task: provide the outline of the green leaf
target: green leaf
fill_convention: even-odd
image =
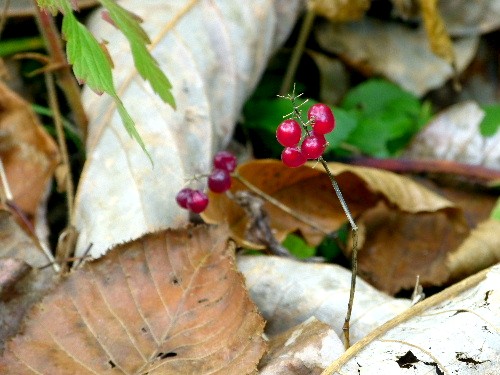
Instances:
[[[294,234],[289,234],[285,239],[282,244],[290,251],[290,253],[300,259],[309,258],[315,255],[316,251],[315,248],[308,245],[306,243],[302,238]]]
[[[345,110],[341,108],[332,107],[333,112],[335,117],[335,127],[333,132],[326,134],[325,137],[328,142],[327,152],[332,151],[340,146],[344,142],[345,142],[353,131],[357,127],[358,119],[355,113]]]
[[[495,206],[492,211],[490,215],[491,218],[496,220],[500,220],[500,197],[497,201]]]
[[[107,9],[112,20],[129,41],[136,69],[144,80],[148,81],[155,92],[161,97],[163,101],[175,108],[175,101],[171,91],[172,86],[168,79],[159,67],[158,63],[153,57],[145,45],[150,43],[148,35],[140,25],[138,17],[122,7],[114,1],[110,0],[99,0]]]
[[[487,106],[483,106],[482,108],[485,112],[485,116],[482,121],[480,125],[480,130],[482,135],[486,137],[493,136],[498,130],[500,126],[500,105],[491,105]]]

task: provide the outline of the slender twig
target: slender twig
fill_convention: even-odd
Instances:
[[[326,161],[325,161],[321,155],[317,160],[321,163],[331,182],[333,188],[344,212],[350,224],[352,230],[351,279],[351,283],[350,292],[346,315],[343,327],[344,339],[344,344],[346,349],[350,347],[350,322],[354,300],[357,274],[357,258],[358,228],[349,209],[338,184]],[[300,95],[295,96],[295,84],[292,93],[287,95],[286,98],[290,100],[293,106],[293,112],[290,114],[298,120],[308,136],[311,134],[308,128],[309,122],[305,123],[302,118],[300,108],[305,102],[297,105],[296,100]]]
[[[82,135],[85,141],[87,134],[87,128],[88,120],[81,102],[80,92],[80,88],[68,64],[63,48],[60,35],[52,16],[38,7],[36,0],[33,0],[36,11],[35,15],[40,33],[41,33],[52,60],[52,63],[63,66],[56,73],[57,81],[64,92],[69,105],[71,108],[74,116],[75,122],[79,128]]]
[[[302,23],[301,28],[297,42],[293,50],[291,58],[289,63],[287,69],[280,91],[280,95],[284,95],[289,91],[293,81],[299,64],[305,48],[305,46],[313,25],[315,17],[315,13],[313,9],[309,9],[306,14]]]
[[[318,225],[314,223],[308,218],[295,211],[275,198],[261,190],[245,178],[239,174],[233,171],[232,177],[241,182],[246,188],[278,208],[282,211],[288,214],[297,220],[326,236],[331,236],[331,233],[326,231]]]
[[[47,89],[49,105],[52,112],[57,136],[58,145],[62,159],[62,164],[65,169],[64,179],[65,185],[65,189],[68,211],[68,226],[71,221],[74,211],[74,188],[68,152],[64,133],[64,129],[62,121],[62,116],[59,108],[53,76],[51,73],[44,73]],[[63,249],[63,254],[57,254],[58,259],[68,258],[72,245],[70,240],[65,249]]]

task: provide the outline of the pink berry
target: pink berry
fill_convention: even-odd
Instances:
[[[226,151],[220,151],[215,155],[213,163],[214,167],[218,169],[222,169],[225,170],[230,173],[234,171],[236,168],[237,164],[237,160],[235,156],[230,152]]]
[[[215,193],[222,193],[230,189],[231,185],[231,177],[228,171],[223,169],[214,169],[208,178],[208,186],[211,191]]]
[[[287,147],[292,147],[297,146],[300,140],[302,133],[301,127],[298,122],[292,119],[289,119],[282,122],[278,127],[276,132],[276,136],[278,141],[282,146]]]
[[[317,103],[310,107],[308,114],[308,119],[313,121],[312,126],[313,130],[318,134],[327,134],[334,130],[335,124],[335,119],[333,113],[330,108],[326,105],[321,103]]]
[[[301,151],[296,147],[286,147],[283,151],[281,155],[281,156],[282,161],[287,167],[294,168],[298,167],[302,165],[306,162],[306,158],[302,155]]]
[[[323,153],[326,147],[326,141],[324,135],[321,134],[319,135],[312,134],[312,135],[306,137],[303,141],[301,147],[301,151],[305,158],[310,159],[316,159],[320,157]]]
[[[193,190],[194,189],[188,188],[183,188],[177,193],[176,197],[176,201],[178,205],[182,208],[187,209],[188,207],[188,203],[192,196]]]
[[[208,198],[205,193],[202,192],[198,190],[193,190],[191,195],[191,199],[187,201],[187,208],[193,212],[196,213],[200,213],[205,210],[209,202]]]

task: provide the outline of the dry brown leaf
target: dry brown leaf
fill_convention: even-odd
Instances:
[[[259,365],[260,369],[259,375],[318,375],[334,360],[344,351],[344,347],[341,341],[335,332],[331,329],[329,325],[311,317],[301,324],[286,331],[272,338],[269,343],[269,349]]]
[[[10,341],[0,362],[0,373],[5,374],[108,374],[192,374],[196,373],[247,374],[254,370],[265,348],[261,335],[264,323],[247,295],[242,277],[234,267],[234,247],[227,243],[227,229],[201,226],[177,231],[167,231],[150,234],[136,241],[121,245],[99,260],[85,265],[62,282],[51,295],[46,297],[37,307],[26,324],[23,334]]]
[[[59,161],[58,149],[53,139],[48,135],[27,103],[4,84],[0,82],[0,155],[6,171],[7,179],[13,194],[16,204],[33,219],[49,181]]]
[[[426,32],[432,51],[438,56],[442,58],[452,66],[456,66],[456,59],[452,42],[438,8],[437,0],[420,0],[422,15]]]
[[[451,279],[456,280],[475,273],[490,266],[500,262],[500,221],[494,219],[490,219],[481,223],[471,232],[469,236],[456,251],[449,254],[447,258],[447,266],[451,275]]]
[[[363,17],[363,16],[370,6],[371,0],[352,0],[348,1],[342,0],[309,0],[308,3],[309,8],[317,14],[326,18],[334,22],[343,22],[357,20]]]
[[[347,220],[326,174],[320,166],[315,164],[293,169],[286,167],[278,160],[259,160],[240,165],[236,172],[254,185],[304,217],[306,222],[312,222],[327,232],[335,231]],[[442,211],[454,220],[462,220],[460,211],[454,204],[408,178],[389,172],[370,168],[353,166],[337,163],[329,163],[330,168],[336,177],[345,199],[354,217],[374,206],[380,201],[386,202],[391,208],[410,213],[417,213]],[[209,193],[210,204],[202,217],[209,223],[229,223],[233,238],[246,246],[260,248],[260,244],[250,243],[244,239],[248,220],[243,210],[225,195]],[[276,232],[276,236],[280,241],[289,233],[299,229],[310,244],[317,245],[325,235],[267,202],[265,206],[271,220],[271,226]],[[233,193],[246,188],[235,178],[231,189]]]
[[[19,279],[11,281],[6,290],[0,291],[0,352],[2,352],[4,345],[8,338],[16,334],[25,315],[34,303],[38,302],[44,295],[48,288],[54,285],[54,273],[52,267],[38,268],[45,266],[49,262],[41,250],[36,247],[33,242],[19,226],[7,211],[0,210],[0,259],[8,259],[20,265]],[[0,269],[0,279],[5,276]],[[28,270],[22,265],[29,265]]]

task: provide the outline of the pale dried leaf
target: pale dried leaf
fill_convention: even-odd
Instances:
[[[450,65],[431,52],[425,32],[422,28],[416,29],[411,29],[399,24],[379,21],[367,18],[360,21],[342,25],[324,24],[317,29],[316,37],[322,48],[339,55],[367,75],[379,74],[384,76],[412,93],[421,96],[430,90],[442,86],[453,74],[453,70]],[[479,40],[476,36],[457,40],[453,43],[457,61],[457,71],[461,72],[465,69],[475,55]]]
[[[326,324],[312,317],[299,325],[291,328],[285,332],[272,338],[269,343],[269,349],[259,365],[260,369],[259,375],[318,375],[334,360],[344,351],[344,347],[341,341],[335,332]]]
[[[35,9],[36,5],[33,1],[29,0],[17,0],[13,1],[9,1],[9,6],[7,16],[12,17],[22,17],[33,16],[35,13]],[[73,3],[77,4],[79,9],[83,9],[94,6],[98,4],[98,0],[78,0],[77,2],[73,0]],[[8,0],[0,0],[0,9],[3,9],[5,5]]]
[[[76,253],[81,256],[92,243],[91,256],[96,257],[104,253],[110,246],[161,228],[182,226],[188,221],[188,213],[177,206],[175,196],[189,178],[197,174],[210,172],[212,155],[228,142],[244,101],[255,87],[274,49],[282,43],[293,25],[300,6],[300,1],[266,0],[238,3],[231,0],[182,2],[177,0],[163,1],[149,1],[127,0],[119,3],[144,19],[143,26],[152,40],[151,52],[172,83],[177,107],[175,111],[154,94],[148,85],[137,76],[126,40],[120,33],[102,19],[99,11],[90,18],[89,27],[99,39],[108,41],[107,47],[115,62],[114,78],[118,90],[138,129],[154,162],[154,169],[140,147],[124,131],[112,99],[98,96],[89,89],[83,91],[83,100],[90,120],[87,147],[87,159],[77,192],[74,223],[80,233]]]
[[[418,304],[404,314],[406,319],[400,316],[379,329],[357,347],[353,347],[330,366],[323,374],[367,374],[464,374],[473,375],[496,374],[500,366],[500,333],[498,328],[500,324],[500,294],[497,289],[500,284],[500,265],[490,269],[486,276],[478,275],[472,281],[464,280],[464,284],[453,287]],[[475,284],[461,292],[462,285],[466,285]]]
[[[241,256],[237,258],[239,270],[244,274],[252,299],[256,303],[267,322],[266,327],[266,332],[271,335],[280,333],[303,322],[313,316],[332,327],[339,337],[342,337],[342,330],[349,296],[351,272],[337,265],[304,263],[288,259],[268,256]],[[378,291],[362,280],[358,280],[351,324],[351,341],[356,342],[384,322],[392,318],[410,306],[410,300],[396,299]]]
[[[247,374],[254,370],[265,348],[261,335],[264,323],[247,294],[242,277],[236,270],[234,264],[234,246],[227,243],[227,229],[201,226],[184,230],[158,232],[118,247],[100,260],[86,264],[63,281],[52,294],[45,298],[26,322],[24,333],[10,341],[0,362],[0,373],[5,374],[87,374],[192,374],[196,373]]]
[[[496,30],[500,28],[500,0],[494,0],[475,1],[465,0],[441,0],[439,3],[439,9],[445,21],[448,30],[452,36],[466,36],[482,34]]]
[[[500,221],[494,219],[490,219],[481,223],[471,232],[469,236],[461,245],[461,246],[452,253],[448,254],[447,262],[447,266],[451,274],[451,279],[456,279],[473,274],[492,265],[500,262]]]
[[[415,137],[404,156],[411,159],[437,159],[452,160],[468,164],[479,165],[496,169],[500,169],[500,131],[490,137],[483,137],[480,132],[480,124],[485,114],[478,104],[472,101],[467,101],[452,106],[440,113]]]
[[[308,7],[320,16],[324,17],[333,22],[343,22],[357,20],[363,17],[363,16],[370,6],[371,0],[352,0],[348,1],[342,0],[308,0]]]

